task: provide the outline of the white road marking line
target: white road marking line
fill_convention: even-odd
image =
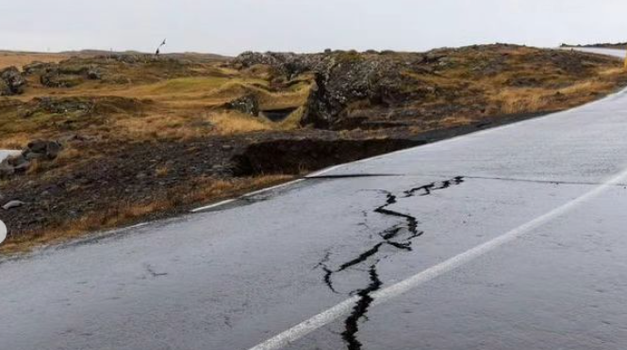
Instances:
[[[7,236],[7,228],[3,221],[1,219],[0,222],[0,244],[3,243]]]
[[[209,205],[201,207],[191,210],[192,213],[194,213],[211,209],[213,208],[222,206],[236,201],[238,199],[236,198],[234,199],[230,199],[222,201]]]
[[[301,182],[305,180],[303,179],[298,179],[286,183],[263,189],[257,191],[251,192],[242,196],[243,198],[252,196],[257,195],[275,190],[276,190],[290,186]]]
[[[149,222],[142,222],[144,223],[139,223],[134,225],[123,228],[120,230],[129,230],[143,227],[149,225]]]
[[[234,202],[240,199],[250,197],[268,192],[290,186],[298,183],[304,181],[304,179],[299,179],[267,188],[248,193],[236,198],[229,199],[222,201],[209,205],[201,207],[191,210],[192,213],[195,213],[223,206]]]
[[[627,169],[590,191],[561,206],[554,209],[498,237],[431,267],[405,280],[372,294],[374,300],[372,305],[375,306],[395,298],[413,289],[442,275],[452,271],[498,248],[519,238],[555,218],[563,215],[576,207],[597,196],[609,188],[627,179]],[[266,341],[249,350],[278,350],[290,344],[345,315],[349,314],[357,301],[359,297],[353,297],[333,307]]]

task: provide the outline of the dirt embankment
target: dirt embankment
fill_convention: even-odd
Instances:
[[[305,55],[282,53],[246,53],[234,59],[187,57],[158,57],[143,55],[104,55],[75,57],[58,62],[38,62],[0,72],[0,89],[6,97],[0,97],[0,148],[25,149],[22,155],[0,163],[0,206],[13,202],[9,209],[0,209],[0,218],[10,227],[9,240],[2,248],[4,252],[17,251],[42,243],[55,242],[87,232],[180,213],[197,205],[287,180],[330,165],[356,160],[566,108],[594,100],[627,84],[620,60],[591,54],[505,45],[491,45],[437,50],[425,53],[364,52],[329,52]]]

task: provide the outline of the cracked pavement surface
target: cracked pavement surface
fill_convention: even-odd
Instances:
[[[627,93],[621,93],[597,103],[573,110],[347,165],[299,183],[206,212],[89,239],[0,263],[0,349],[107,349],[126,350],[185,349],[246,350],[351,297],[358,296],[351,313],[289,344],[285,349],[322,350],[355,349],[552,349],[598,350],[621,349],[627,342],[627,215],[627,183],[617,185],[515,241],[382,305],[372,304],[372,293],[493,239],[583,195],[627,168]]]

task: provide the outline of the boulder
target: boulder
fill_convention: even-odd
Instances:
[[[56,158],[60,152],[62,148],[61,144],[55,141],[36,140],[29,143],[26,149],[22,152],[22,156],[27,160],[38,159],[43,159],[52,160]]]
[[[16,172],[15,171],[14,167],[9,163],[9,159],[7,158],[0,162],[0,178],[4,178],[12,175]]]
[[[23,67],[23,74],[27,76],[32,75],[45,73],[43,72],[47,71],[45,70],[53,67],[54,63],[46,63],[38,61],[35,61],[29,64],[28,64]]]
[[[96,67],[90,67],[87,71],[87,78],[90,80],[101,80],[102,78],[102,72]]]
[[[36,140],[29,143],[27,147],[19,155],[9,157],[0,162],[0,178],[5,178],[13,175],[26,173],[32,165],[34,160],[47,161],[54,160],[62,150],[62,146],[59,142],[53,141]]]
[[[259,108],[259,104],[256,97],[253,95],[246,95],[228,103],[227,105],[229,109],[236,110],[242,113],[251,115],[258,116],[260,111]]]
[[[0,71],[0,81],[2,81],[2,84],[0,84],[0,95],[15,95],[22,94],[27,83],[26,79],[22,75],[19,70],[15,67],[10,67]]]
[[[68,88],[73,87],[79,85],[84,82],[85,78],[81,75],[69,74],[62,74],[58,68],[47,68],[45,72],[41,74],[40,79],[40,83],[45,86],[49,87]]]

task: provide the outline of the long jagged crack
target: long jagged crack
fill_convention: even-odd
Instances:
[[[378,290],[382,287],[383,283],[379,278],[376,266],[376,263],[369,268],[370,283],[368,287],[359,291],[357,294],[359,298],[355,305],[351,314],[345,319],[345,329],[342,335],[343,340],[345,341],[349,350],[358,350],[362,349],[362,344],[357,338],[357,334],[359,330],[359,322],[362,318],[366,318],[366,315],[371,304],[374,300],[371,295],[374,292]]]
[[[377,260],[368,269],[370,283],[364,288],[351,291],[349,295],[355,295],[359,297],[352,312],[345,320],[345,329],[342,335],[348,350],[362,350],[362,345],[357,336],[360,320],[367,320],[367,312],[373,300],[371,295],[383,286],[383,282],[379,277],[377,267],[379,262],[389,256],[380,254],[383,247],[388,246],[407,252],[412,251],[413,241],[426,233],[419,229],[420,222],[415,216],[389,208],[399,202],[399,200],[419,196],[428,196],[438,191],[447,189],[464,183],[464,177],[459,176],[446,181],[436,182],[406,190],[399,194],[395,194],[389,191],[381,190],[377,192],[385,194],[385,203],[375,208],[372,212],[385,216],[403,220],[377,233],[382,240],[352,259],[348,260],[335,269],[328,267],[331,253],[327,252],[325,256],[318,265],[324,272],[323,280],[329,289],[334,293],[340,294],[333,283],[334,275],[363,264],[375,256]],[[365,222],[359,225],[369,227]],[[407,229],[408,234],[403,235]]]

